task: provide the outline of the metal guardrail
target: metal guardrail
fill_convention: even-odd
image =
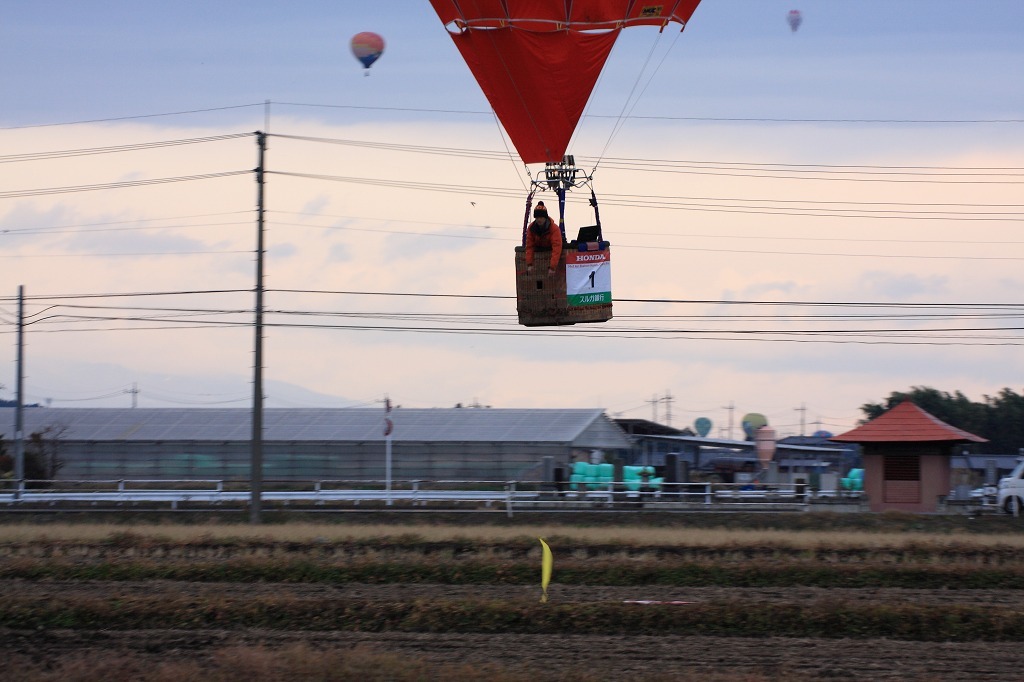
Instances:
[[[763,509],[800,511],[816,500],[860,502],[861,494],[844,491],[812,491],[801,485],[786,484],[754,487],[747,484],[695,483],[662,484],[659,488],[629,488],[622,483],[600,484],[582,484],[574,491],[571,486],[531,481],[493,481],[395,480],[390,482],[371,480],[356,481],[324,479],[303,484],[267,482],[260,499],[268,505],[294,506],[357,505],[364,502],[387,506],[429,506],[474,504],[488,506],[504,506],[509,517],[516,510],[574,510],[600,508],[683,510],[688,509]],[[177,509],[183,505],[193,509],[203,505],[248,505],[252,493],[240,483],[216,479],[155,480],[151,479],[109,479],[105,480],[23,481],[19,486],[8,480],[6,490],[0,484],[0,511],[27,508],[69,509],[155,505]]]

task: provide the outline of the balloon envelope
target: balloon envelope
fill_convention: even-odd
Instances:
[[[755,448],[760,462],[763,468],[767,468],[768,464],[773,459],[776,449],[776,431],[769,426],[763,426],[755,430],[754,436],[755,440]]]
[[[694,423],[695,429],[699,436],[704,437],[708,435],[712,427],[712,421],[704,416],[696,419]]]
[[[464,2],[457,0],[430,0],[521,157],[522,163],[560,162],[607,58],[622,29],[634,26],[657,26],[665,29],[671,22],[685,26],[701,0],[680,0],[658,4],[621,0],[491,0]]]
[[[362,32],[355,35],[351,40],[351,49],[353,54],[363,65],[367,69],[380,57],[384,50],[384,39],[379,35],[372,32]]]
[[[749,413],[744,415],[741,422],[745,435],[749,438],[753,438],[756,431],[760,428],[767,425],[768,421],[766,417],[759,413]]]
[[[791,10],[788,14],[787,20],[793,32],[797,31],[802,22],[802,16],[800,10]]]

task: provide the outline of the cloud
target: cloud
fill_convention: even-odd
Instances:
[[[900,273],[874,270],[865,273],[858,279],[858,288],[863,291],[866,295],[894,301],[907,301],[928,296],[949,294],[949,277],[942,275],[921,276],[909,273]]]

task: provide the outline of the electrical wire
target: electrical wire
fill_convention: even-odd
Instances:
[[[600,330],[524,329],[516,326],[513,315],[432,313],[378,313],[273,309],[266,311],[265,327],[419,333],[532,335],[549,336],[581,336],[598,338],[696,339],[780,341],[906,345],[1023,345],[1024,340],[1020,335],[1024,325],[969,326],[805,328],[801,329],[775,328],[720,328],[636,327],[619,320],[604,326]],[[30,324],[66,325],[59,331],[72,331],[68,324],[116,324],[116,327],[85,327],[87,331],[108,330],[227,327],[251,327],[250,320],[234,321],[223,319],[224,310],[204,310],[160,309],[157,315],[149,308],[150,315],[83,315],[55,312],[42,318],[38,312]],[[344,318],[344,323],[278,321],[278,317],[297,317]],[[415,323],[402,325],[354,323],[357,318]],[[80,308],[122,310],[118,307],[82,306]],[[226,310],[227,314],[247,314],[248,310]],[[208,321],[195,318],[212,315],[222,316]],[[145,324],[144,327],[125,327],[123,323]],[[1013,332],[1009,335],[993,335],[993,332]],[[918,325],[922,319],[909,319]],[[506,328],[489,329],[488,325]],[[1024,315],[1013,315],[1018,320]]]
[[[223,172],[164,178],[156,178],[150,179],[86,185],[44,188],[25,190],[18,190],[0,191],[0,199],[29,197],[123,188],[172,183],[228,177],[253,173],[252,169]]]
[[[255,133],[236,133],[223,135],[184,139],[91,148],[7,155],[0,155],[0,163],[9,163],[30,161],[49,160],[86,156],[163,148],[234,139],[242,137],[252,137]]]
[[[287,107],[400,112],[466,115],[493,115],[493,111],[485,110],[446,109],[406,107],[394,107],[273,101],[269,100],[262,102],[168,112],[130,115],[59,122],[10,126],[0,126],[0,130],[17,130],[113,122],[177,116],[251,108],[265,108],[268,104]],[[983,124],[1024,124],[1024,119],[1011,118],[997,119],[962,119],[832,118],[733,117],[717,116],[660,116],[634,115],[627,118],[642,120],[658,120],[727,123],[771,123],[882,124],[974,125]],[[619,118],[619,115],[587,114],[591,118]]]
[[[696,169],[807,173],[812,172],[837,174],[844,173],[890,175],[897,174],[924,174],[936,172],[956,171],[955,175],[972,174],[1021,176],[1024,170],[1022,166],[953,166],[887,165],[804,163],[770,163],[764,162],[684,159],[680,160],[619,157],[594,157],[577,155],[577,160],[586,165],[593,163],[615,164],[622,169],[633,171],[647,170],[658,171],[689,170]],[[268,137],[359,147],[391,151],[504,161],[509,156],[507,152],[461,148],[428,146],[403,143],[381,142],[275,133]]]
[[[257,103],[179,111],[173,112],[131,115],[61,122],[0,127],[0,130],[19,130],[39,128],[65,126],[133,120],[186,115],[255,107],[264,107],[265,103]]]

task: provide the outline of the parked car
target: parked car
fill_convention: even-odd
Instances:
[[[1009,475],[1000,479],[998,489],[998,507],[1007,513],[1024,513],[1024,459],[1023,457]]]
[[[759,461],[756,456],[718,456],[706,460],[694,473],[693,479],[717,483],[738,483],[737,474],[747,474],[749,478],[754,477],[759,470]]]

